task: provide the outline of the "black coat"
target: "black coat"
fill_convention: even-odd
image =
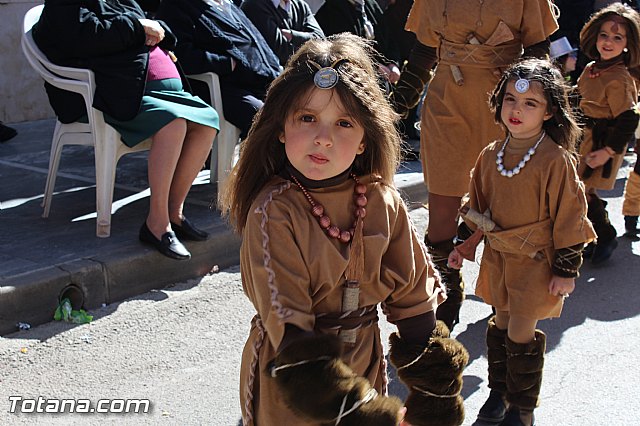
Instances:
[[[320,25],[323,31],[327,36],[345,32],[351,33],[365,38],[365,28],[361,13],[347,0],[327,0],[318,10],[315,15],[316,20]],[[387,59],[378,58],[379,62],[385,64],[392,62],[399,63],[398,50],[394,40],[391,39],[383,15],[383,11],[375,0],[364,0],[364,8],[368,19],[374,28],[375,38],[375,47],[377,51]]]
[[[175,51],[186,74],[195,74],[212,71],[219,75],[221,81],[247,88],[257,88],[262,90],[279,75],[281,69],[278,58],[268,45],[260,33],[242,11],[235,5],[229,4],[231,16],[208,4],[201,0],[163,0],[158,8],[156,16],[166,22],[172,29],[178,38],[178,43]],[[231,57],[237,61],[235,71],[231,70]]]
[[[149,53],[149,47],[145,45],[146,36],[139,19],[146,17],[142,9],[132,0],[46,0],[40,20],[33,28],[33,39],[49,60],[59,65],[91,69],[95,74],[96,86],[93,107],[119,120],[129,120],[135,117],[139,110],[145,87]],[[79,95],[58,89],[47,85],[50,102],[60,121],[65,122],[75,121],[85,113],[84,102]],[[167,50],[173,50],[176,39],[167,26],[161,23],[165,31],[165,37],[159,46]]]
[[[271,48],[279,58],[280,64],[284,66],[291,54],[307,41],[314,38],[323,38],[324,34],[305,0],[290,0],[291,9],[289,14],[281,8],[275,8],[271,0],[244,0],[241,5],[241,9],[259,30]],[[291,41],[286,40],[279,29],[287,29],[291,31],[292,37]]]

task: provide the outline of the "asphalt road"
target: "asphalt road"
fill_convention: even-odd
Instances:
[[[240,354],[253,312],[242,292],[238,267],[91,311],[95,318],[91,324],[78,326],[54,322],[0,338],[0,425],[34,424],[141,425],[147,424],[237,426],[240,420],[238,379]],[[590,426],[640,424],[638,334],[640,330],[640,244],[623,238],[609,265],[596,269],[586,265],[560,319],[542,321],[539,326],[548,334],[548,345],[540,407],[536,411],[537,425]],[[466,263],[464,272],[468,285],[468,298],[463,307],[461,321],[454,333],[470,351],[470,363],[465,372],[463,393],[467,414],[465,425],[475,425],[475,415],[487,396],[484,333],[490,308],[471,294],[478,265]],[[36,410],[39,396],[45,409],[54,398],[88,400],[95,406],[99,400],[110,399],[113,408],[122,410],[120,399],[149,399],[149,413],[98,414],[9,413],[13,401],[22,401],[26,409]],[[609,194],[610,210],[618,231],[623,229],[620,213],[621,191],[620,187]],[[411,215],[421,233],[426,223],[426,209],[418,208]],[[391,380],[390,392],[403,396],[404,391],[398,380]],[[381,327],[385,336],[394,329],[383,320]]]

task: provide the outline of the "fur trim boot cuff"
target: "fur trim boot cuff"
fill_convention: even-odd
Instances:
[[[455,339],[449,338],[448,328],[439,320],[426,346],[407,344],[396,332],[390,336],[390,360],[396,368],[399,377],[410,390],[409,396],[405,402],[407,409],[406,421],[415,426],[454,426],[461,425],[464,419],[463,399],[460,394],[462,387],[462,373],[468,362],[469,355],[463,345]]]

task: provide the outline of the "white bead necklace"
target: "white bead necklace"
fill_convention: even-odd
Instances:
[[[497,155],[496,163],[498,172],[503,176],[510,178],[518,174],[535,153],[537,148],[543,139],[546,133],[543,131],[541,135],[533,147],[531,147],[523,157],[523,158],[512,170],[508,170],[504,168],[503,162],[503,158],[505,149],[510,139],[510,135],[508,135],[503,145]]]

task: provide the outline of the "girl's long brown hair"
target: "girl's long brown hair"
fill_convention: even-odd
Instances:
[[[501,117],[502,104],[508,82],[520,79],[525,79],[531,82],[536,81],[542,85],[544,95],[547,101],[547,112],[553,116],[544,122],[543,129],[556,143],[573,153],[575,149],[575,145],[581,133],[568,99],[568,86],[559,70],[549,60],[531,59],[522,60],[511,65],[503,74],[490,98],[490,106],[494,114],[495,121],[507,131]]]
[[[270,86],[263,106],[256,116],[246,139],[242,142],[239,161],[232,171],[226,184],[219,194],[219,206],[237,232],[242,232],[251,206],[257,195],[270,180],[282,170],[286,161],[284,145],[279,139],[289,113],[302,106],[314,85],[313,78],[317,68],[313,63],[323,67],[335,66],[339,76],[338,84],[332,89],[340,98],[345,108],[364,129],[365,151],[354,160],[352,171],[358,175],[374,174],[379,175],[384,183],[393,186],[393,177],[399,165],[401,138],[396,128],[398,117],[388,102],[380,85],[373,58],[373,50],[369,42],[352,34],[342,33],[323,39],[309,40],[289,60],[283,72]]]

